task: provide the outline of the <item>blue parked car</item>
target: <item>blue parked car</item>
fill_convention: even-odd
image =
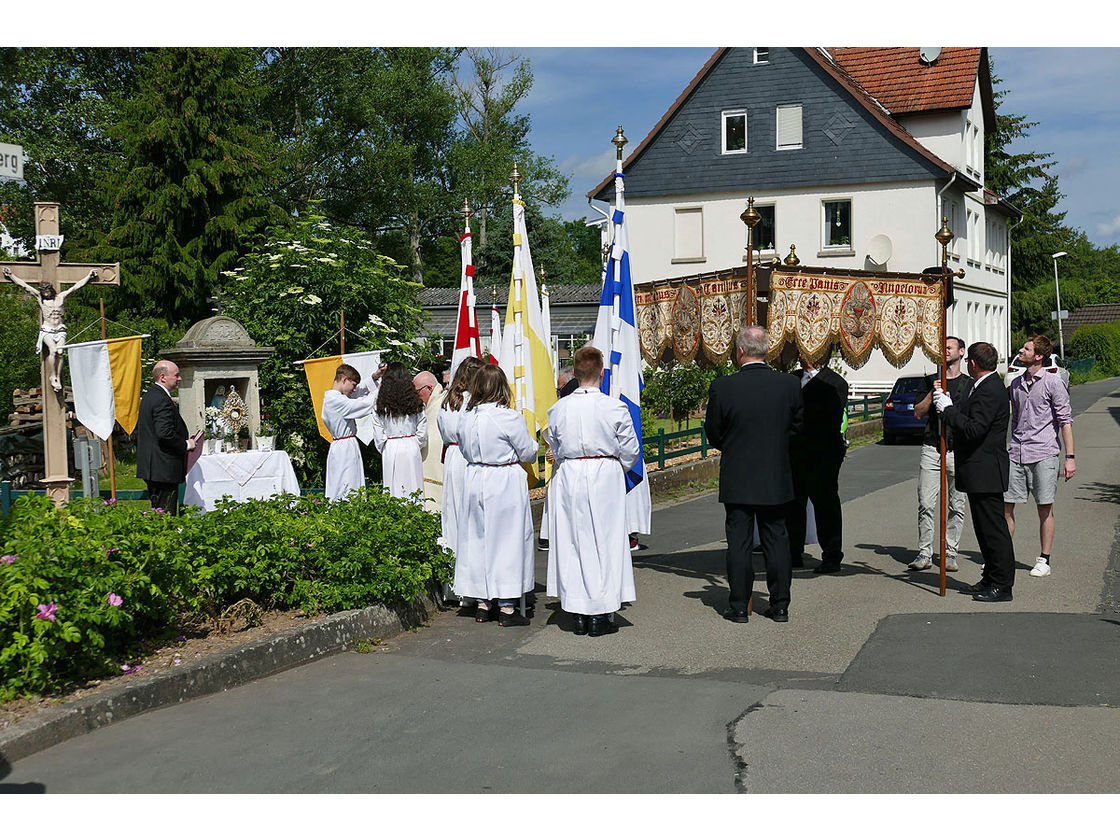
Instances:
[[[926,418],[919,419],[914,416],[914,405],[928,393],[926,376],[904,376],[897,379],[884,405],[883,418],[883,442],[891,445],[901,437],[906,436],[921,440],[926,427]]]

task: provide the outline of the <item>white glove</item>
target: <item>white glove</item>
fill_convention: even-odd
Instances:
[[[953,405],[951,398],[939,388],[935,387],[933,390],[933,400],[935,407],[938,412],[943,412],[945,408]]]

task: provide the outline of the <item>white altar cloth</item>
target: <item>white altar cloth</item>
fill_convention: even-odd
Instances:
[[[201,507],[208,512],[215,509],[217,501],[227,495],[238,501],[267,498],[284,492],[300,495],[300,488],[289,457],[285,451],[266,451],[253,450],[241,453],[229,453],[200,456],[186,477],[184,504]]]

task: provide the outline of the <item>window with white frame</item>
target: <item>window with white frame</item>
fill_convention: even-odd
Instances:
[[[772,252],[776,250],[775,204],[763,205],[755,204],[754,208],[761,218],[755,226],[750,237],[752,249],[756,252]],[[744,250],[743,261],[749,258]],[[746,238],[744,240],[744,249],[747,245]]]
[[[754,63],[757,64],[768,63],[770,49],[766,48],[754,47]]]
[[[945,215],[947,216],[949,227],[953,235],[953,237],[947,249],[949,253],[955,257],[959,257],[960,249],[959,243],[963,234],[959,203],[951,200],[948,204],[948,211]]]
[[[966,210],[966,214],[967,260],[974,262],[979,262],[980,246],[980,233],[979,218],[978,214],[970,210]]]
[[[802,122],[802,104],[788,104],[786,105],[778,105],[776,111],[776,149],[781,150],[802,148],[803,143]]]
[[[736,109],[722,111],[722,154],[742,154],[747,152],[747,113],[745,109]]]
[[[683,207],[675,208],[674,219],[674,255],[671,262],[700,262],[704,260],[703,239],[703,214],[702,207]]]
[[[852,203],[850,199],[822,201],[823,215],[822,247],[826,249],[851,249],[852,235]]]

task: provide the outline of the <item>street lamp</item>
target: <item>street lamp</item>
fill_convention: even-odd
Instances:
[[[1062,327],[1062,313],[1060,299],[1060,292],[1058,278],[1057,260],[1067,255],[1066,251],[1060,251],[1051,255],[1054,267],[1054,277],[1056,297],[1056,316],[1059,339],[1060,355],[1064,363],[1065,356],[1064,349],[1064,339]]]

